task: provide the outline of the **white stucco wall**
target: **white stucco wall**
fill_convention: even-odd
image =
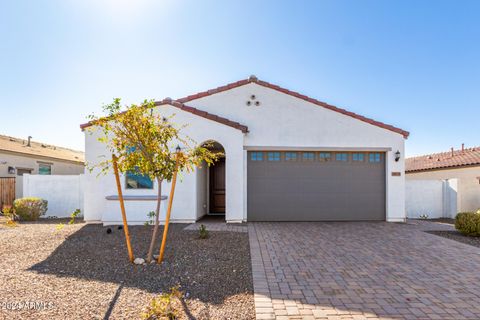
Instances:
[[[230,222],[245,221],[247,217],[246,204],[246,153],[249,148],[276,148],[281,149],[285,147],[337,149],[369,151],[374,150],[386,151],[386,177],[387,181],[386,196],[387,221],[403,221],[405,217],[404,139],[402,135],[318,106],[294,97],[252,83],[244,86],[188,102],[187,105],[221,116],[248,126],[249,132],[245,135],[239,130],[180,110],[171,106],[161,106],[156,109],[166,116],[175,113],[174,123],[190,125],[183,132],[199,143],[209,140],[215,140],[224,146],[226,157],[226,220]],[[85,220],[120,221],[118,202],[105,200],[105,195],[116,195],[115,181],[112,174],[97,178],[95,172],[86,174],[85,209]],[[204,214],[205,193],[197,191],[198,186],[204,185],[205,174],[201,173],[184,174],[181,183],[177,186],[171,220],[188,222],[193,221]],[[126,203],[128,219],[134,223],[143,223],[148,211],[154,210],[154,202],[139,204],[132,201]],[[95,136],[86,133],[86,163],[93,163],[106,154],[104,146],[96,141]],[[124,194],[156,194],[156,185],[154,190],[124,190]],[[246,106],[246,102],[253,93],[261,106]],[[394,162],[394,153],[398,150],[402,154],[400,161]],[[169,186],[166,182],[163,194],[168,194]],[[400,172],[402,176],[392,176],[391,172]]]
[[[465,211],[477,211],[480,207],[480,184],[478,178],[480,175],[480,167],[472,167],[470,168],[464,168],[444,170],[429,171],[414,173],[409,173],[405,176],[407,180],[434,180],[457,179],[458,183],[458,191],[457,198],[458,206],[457,210],[460,212]]]
[[[39,164],[42,163],[46,163],[51,165],[51,175],[75,175],[84,173],[84,167],[83,163],[78,163],[70,161],[65,161],[44,157],[28,155],[24,155],[5,151],[0,151],[0,177],[16,177],[16,198],[21,198],[23,195],[23,176],[19,176],[16,172],[12,174],[8,172],[8,167],[13,167],[19,170],[19,168],[32,170],[32,174],[38,174]]]
[[[418,219],[422,215],[428,215],[428,219],[443,218],[455,218],[457,211],[457,179],[452,179],[448,180],[406,180],[406,209],[408,218]]]
[[[318,106],[308,102],[250,82],[250,84],[195,100],[189,101],[187,105],[236,121],[248,126],[250,132],[245,135],[244,147],[315,147],[333,151],[337,148],[356,149],[361,150],[379,148],[389,149],[386,160],[387,194],[387,221],[402,221],[406,218],[405,209],[404,145],[404,139],[402,135]],[[251,95],[255,95],[261,106],[245,105]],[[397,150],[401,152],[401,158],[399,162],[394,162],[394,154]],[[392,176],[391,172],[401,172],[401,176]],[[246,218],[246,210],[243,217]],[[244,169],[246,171],[246,163]]]
[[[178,124],[189,124],[182,131],[184,135],[191,137],[198,144],[211,140],[217,141],[224,147],[226,156],[226,219],[230,222],[240,222],[244,220],[243,185],[243,134],[240,130],[203,118],[168,105],[157,107],[157,111],[167,117],[175,113],[173,121]],[[107,224],[121,221],[118,201],[106,200],[105,196],[117,194],[117,189],[113,173],[97,176],[98,170],[86,173],[85,210],[85,219],[89,221],[102,221]],[[204,201],[207,191],[197,193],[197,186],[203,182],[197,180],[197,172],[192,173],[180,173],[176,188],[171,218],[173,222],[193,222],[204,215],[203,204],[198,204]],[[155,201],[125,201],[128,223],[137,224],[143,224],[149,211],[155,210]],[[92,165],[99,162],[105,155],[109,156],[104,145],[95,140],[97,135],[86,133],[86,163]],[[158,186],[155,182],[153,190],[138,190],[124,189],[125,178],[121,176],[121,182],[124,195],[156,195]],[[164,182],[162,186],[162,194],[168,195],[170,191],[170,183]],[[162,208],[161,221],[164,221],[165,215],[166,201],[162,201]]]
[[[84,210],[83,206],[84,182],[84,175],[35,175],[25,174],[23,177],[23,191],[24,197],[39,197],[48,201],[48,209],[45,216],[48,217],[70,217],[70,214],[77,209],[81,209],[81,215],[83,215]]]

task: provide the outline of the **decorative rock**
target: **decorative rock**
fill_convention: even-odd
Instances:
[[[134,263],[135,264],[140,265],[145,263],[145,260],[142,258],[135,258]]]
[[[123,226],[118,226],[118,230],[122,230],[123,228]]]
[[[158,260],[159,255],[153,255],[153,258],[156,260]]]
[[[112,229],[111,228],[107,228],[106,232],[107,234],[111,234],[112,233]]]

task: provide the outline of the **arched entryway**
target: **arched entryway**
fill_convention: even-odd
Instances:
[[[219,159],[213,164],[209,166],[203,164],[197,171],[197,198],[198,202],[197,207],[200,212],[197,218],[206,217],[216,217],[225,221],[226,207],[226,156],[224,147],[218,141],[206,141],[201,145],[206,147],[213,152],[219,153]]]

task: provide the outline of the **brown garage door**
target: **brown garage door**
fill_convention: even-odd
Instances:
[[[247,197],[248,221],[345,221],[368,220],[385,220],[385,153],[369,152],[330,152],[248,151]]]

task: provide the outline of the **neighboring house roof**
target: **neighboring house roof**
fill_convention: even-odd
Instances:
[[[457,150],[453,150],[446,152],[407,158],[405,164],[407,173],[445,169],[452,168],[451,169],[472,166],[480,166],[480,147],[476,147],[472,148],[469,148]]]
[[[0,153],[3,151],[13,153],[32,156],[36,157],[45,158],[75,162],[82,164],[84,163],[84,152],[69,149],[57,146],[49,145],[39,142],[31,141],[29,147],[27,140],[12,137],[4,135],[0,135]]]
[[[170,105],[179,109],[183,111],[188,112],[201,117],[220,123],[234,128],[240,130],[244,133],[248,132],[248,127],[237,122],[229,120],[229,119],[209,113],[198,109],[193,107],[188,106],[178,101],[169,98],[163,99],[165,100],[155,102],[155,106],[166,105]],[[87,123],[79,125],[82,130],[92,125],[92,122]]]
[[[252,76],[247,79],[242,80],[219,87],[182,98],[176,100],[183,103],[201,98],[225,91],[245,85],[250,83],[254,83],[286,94],[325,108],[351,117],[356,119],[400,134],[404,136],[404,138],[408,138],[409,132],[401,129],[357,114],[337,107],[301,94],[261,80],[254,76]]]

